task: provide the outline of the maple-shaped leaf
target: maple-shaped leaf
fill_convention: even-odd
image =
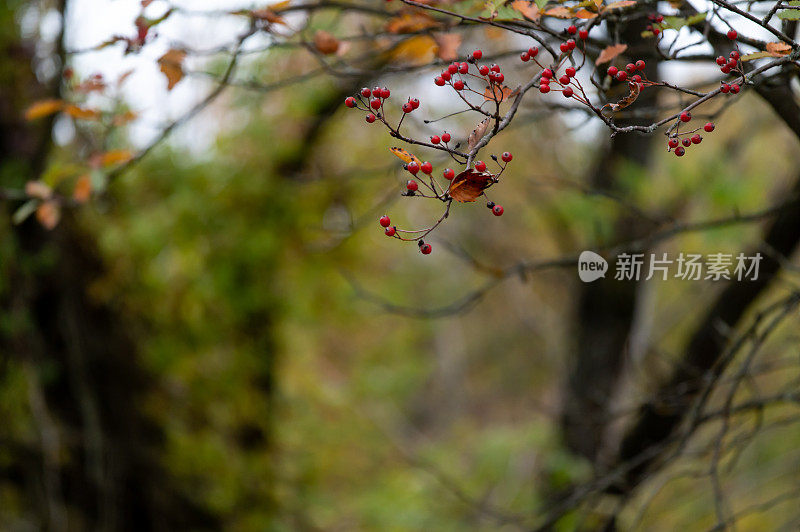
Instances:
[[[603,49],[596,59],[595,64],[598,65],[610,61],[627,50],[628,46],[627,44],[618,44],[614,45],[611,45]]]
[[[474,202],[483,192],[487,188],[496,182],[494,175],[488,172],[481,172],[474,169],[470,168],[457,175],[451,182],[447,192],[452,198],[461,203]]]
[[[168,90],[171,90],[183,78],[184,73],[182,64],[186,56],[186,52],[178,49],[171,49],[158,59],[158,63],[161,71],[167,78],[168,82]]]

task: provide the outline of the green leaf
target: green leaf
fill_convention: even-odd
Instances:
[[[535,2],[537,6],[540,10],[544,9],[544,8],[548,2],[548,0],[535,0]]]
[[[741,56],[740,61],[748,61],[768,57],[773,57],[772,53],[764,51],[760,51],[762,52],[757,52]]]
[[[648,30],[649,31],[645,31],[641,32],[641,37],[646,38],[653,37],[654,35],[654,33],[653,32]]]
[[[13,223],[17,225],[25,221],[29,216],[35,212],[39,204],[39,200],[31,199],[19,207],[14,213],[12,217]]]
[[[685,26],[687,22],[687,20],[683,18],[679,17],[672,16],[664,17],[664,21],[663,23],[664,27],[677,30]]]
[[[777,15],[779,19],[786,20],[800,20],[800,10],[794,9],[786,10],[782,11]]]
[[[686,24],[689,25],[693,25],[703,21],[706,19],[707,14],[708,13],[704,12],[703,13],[699,13],[690,17],[686,19]]]

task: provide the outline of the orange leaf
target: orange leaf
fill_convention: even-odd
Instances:
[[[511,5],[512,8],[522,14],[526,18],[532,21],[536,22],[541,18],[541,14],[539,9],[537,5],[533,2],[529,2],[525,0],[515,0]]]
[[[388,21],[385,26],[386,31],[397,34],[418,32],[425,29],[438,26],[440,24],[429,15],[425,13],[405,13],[392,18]]]
[[[495,101],[499,103],[517,94],[518,92],[517,90],[513,90],[507,86],[500,87],[494,84],[493,84],[485,89],[484,96],[485,100]]]
[[[434,38],[438,46],[438,57],[445,61],[452,61],[458,58],[458,49],[462,41],[461,35],[457,33],[444,33],[435,35]]]
[[[562,18],[566,19],[573,18],[573,16],[569,9],[559,6],[550,9],[544,12],[544,15],[558,18]]]
[[[39,205],[36,211],[36,217],[40,224],[48,230],[52,230],[58,223],[60,219],[60,206],[53,200],[48,200]]]
[[[393,147],[389,149],[392,153],[402,160],[407,164],[413,161],[417,162],[417,164],[422,165],[422,161],[414,155],[407,151],[401,148],[397,147]]]
[[[493,174],[486,172],[480,172],[471,168],[462,172],[453,179],[448,189],[448,193],[452,198],[461,203],[470,202],[474,202],[483,192],[487,188],[496,182]]]
[[[468,138],[468,143],[469,149],[474,148],[483,137],[488,129],[490,121],[489,116],[476,126],[476,127],[471,133]]]
[[[318,30],[314,36],[314,47],[321,53],[325,55],[335,54],[338,51],[340,44],[339,40],[335,38],[332,34],[322,30]]]
[[[126,124],[136,119],[138,115],[132,111],[127,111],[121,114],[115,115],[112,120],[113,125],[117,126],[121,126]]]
[[[52,195],[52,190],[50,186],[41,181],[30,181],[26,182],[25,187],[25,192],[28,196],[32,198],[36,198],[44,200],[49,199]]]
[[[84,203],[89,200],[92,191],[91,180],[89,175],[82,175],[77,179],[73,192],[73,199],[80,203]]]
[[[110,151],[103,153],[99,160],[101,166],[110,166],[121,163],[129,161],[133,157],[132,153],[128,150],[110,150]]]
[[[609,46],[602,50],[595,62],[596,66],[601,64],[610,61],[625,51],[629,47],[625,44],[618,44]]]
[[[63,111],[73,118],[84,120],[97,120],[101,117],[101,113],[95,110],[82,108],[78,106],[70,104],[65,107]]]
[[[438,46],[435,40],[431,37],[427,35],[419,35],[404,40],[397,44],[388,54],[392,60],[413,65],[421,65],[429,63],[434,59],[438,50]]]
[[[63,100],[50,99],[46,100],[42,100],[34,103],[25,111],[25,118],[30,121],[56,113],[62,110],[64,104]]]
[[[611,110],[615,112],[623,109],[629,106],[636,101],[640,93],[641,88],[639,84],[635,82],[629,82],[629,94],[616,103],[607,104]]]
[[[582,8],[583,9],[579,9],[575,14],[575,17],[579,19],[590,19],[594,18],[598,16],[598,14]]]
[[[615,9],[618,9],[635,5],[638,3],[634,0],[619,0],[609,4],[602,8],[603,12],[604,11]]]
[[[253,17],[259,20],[264,20],[270,23],[274,23],[286,25],[285,21],[280,15],[276,14],[273,10],[265,8],[254,10],[250,13]]]
[[[785,43],[781,42],[770,42],[766,44],[766,51],[777,56],[788,55],[791,51],[791,46]]]
[[[182,63],[186,56],[186,51],[175,49],[171,49],[159,58],[158,62],[161,72],[167,77],[168,83],[168,90],[170,90],[183,78],[184,74]]]

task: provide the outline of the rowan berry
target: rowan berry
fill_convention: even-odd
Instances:
[[[461,80],[457,80],[453,83],[453,87],[457,90],[459,91],[464,89],[465,85],[463,81]]]
[[[732,94],[736,94],[739,93],[740,89],[740,86],[737,84],[731,84],[730,87],[730,91]]]
[[[681,141],[684,147],[689,147],[692,143],[691,139],[687,137],[687,138],[682,139],[682,141]]]
[[[679,140],[676,138],[670,138],[668,142],[668,146],[673,149],[678,147],[679,145]]]
[[[616,79],[620,81],[624,81],[626,80],[628,76],[626,71],[618,71],[616,75]]]
[[[480,60],[482,57],[482,52],[479,48],[472,53],[472,58],[476,60]]]
[[[460,64],[459,71],[461,74],[467,74],[469,69],[469,67],[468,63],[464,62],[463,62]]]
[[[645,69],[646,66],[645,61],[641,60],[637,60],[635,64],[637,69],[641,71]]]
[[[431,245],[426,243],[420,246],[420,250],[422,254],[427,255],[431,253],[432,249]]]
[[[631,74],[637,70],[637,68],[635,64],[633,63],[628,63],[626,66],[626,71]]]
[[[610,66],[607,70],[607,74],[612,77],[615,77],[618,72],[618,71],[617,67],[613,66]]]
[[[680,115],[680,121],[685,122],[689,122],[691,119],[691,113],[687,111],[683,111]]]
[[[433,144],[439,144],[441,140],[439,136],[437,135],[435,135],[430,137],[430,142]]]
[[[356,106],[356,102],[355,98],[351,97],[347,97],[345,100],[345,105],[349,108],[353,108]]]
[[[702,140],[702,137],[698,134],[696,134],[691,137],[691,143],[696,144],[700,144]]]
[[[544,94],[548,93],[550,90],[549,84],[540,84],[539,91]]]
[[[559,82],[563,85],[568,85],[570,82],[570,78],[567,74],[563,75],[559,78]]]
[[[413,175],[415,175],[419,172],[420,168],[420,165],[415,161],[411,161],[406,165],[406,169]]]
[[[373,98],[370,102],[370,106],[374,109],[379,109],[381,106],[381,102],[380,98]]]
[[[567,29],[567,33],[568,33],[571,35],[575,35],[577,32],[578,31],[576,26],[574,25],[570,25]]]
[[[480,172],[482,172],[486,170],[486,166],[485,162],[478,160],[475,164],[475,169]]]
[[[446,132],[442,134],[441,137],[442,142],[447,143],[450,141],[451,137],[452,136],[448,133]]]
[[[448,81],[451,79],[451,74],[449,73],[450,72],[446,70],[442,72],[440,76],[443,80]]]
[[[490,71],[489,67],[486,65],[481,65],[479,68],[479,73],[484,76],[486,76]]]
[[[538,55],[539,51],[538,47],[531,47],[533,48],[529,48],[528,53],[530,55],[531,59],[535,58]]]
[[[521,61],[526,62],[527,62],[531,59],[529,54],[527,51],[521,53],[520,56]]]
[[[453,63],[448,66],[448,71],[450,74],[454,74],[458,72],[459,68],[459,66],[457,63]]]
[[[390,97],[390,91],[387,87],[383,87],[381,90],[381,98],[385,100],[386,99]]]
[[[720,91],[723,93],[727,93],[730,92],[731,88],[727,83],[722,83],[720,87]]]
[[[366,87],[363,87],[360,92],[361,96],[365,97],[366,98],[370,97],[371,93],[370,89]]]
[[[588,30],[587,30],[581,29],[583,30],[580,30],[578,35],[581,40],[587,40],[588,38]]]
[[[675,155],[679,157],[682,157],[685,153],[685,149],[686,148],[678,146],[674,151]]]
[[[376,117],[374,114],[370,113],[365,117],[366,122],[369,123],[373,123],[376,121]]]
[[[408,190],[413,192],[418,190],[418,183],[414,180],[408,180],[406,186]]]
[[[501,156],[502,160],[505,162],[509,162],[513,159],[513,155],[509,152],[504,152]]]
[[[439,76],[435,78],[434,81],[437,86],[444,86],[446,83],[444,79],[440,76]]]
[[[432,172],[433,168],[432,163],[425,161],[420,167],[423,173],[430,175]]]
[[[553,71],[549,68],[547,68],[543,70],[541,75],[543,79],[544,78],[548,78],[548,79],[553,77]]]
[[[716,59],[716,63],[720,66],[724,66],[725,65],[727,61],[724,56],[718,56]]]
[[[704,127],[704,131],[709,132],[713,132],[715,128],[715,125],[711,122],[707,122]]]
[[[565,87],[562,91],[563,96],[566,97],[572,97],[573,95],[573,89],[570,87]]]
[[[389,217],[387,216],[389,215],[383,215],[379,220],[380,225],[384,227],[388,227],[389,226],[391,222]]]
[[[413,109],[417,109],[420,105],[420,101],[416,98],[413,98],[409,100],[409,101]]]
[[[452,180],[455,176],[455,173],[453,169],[449,168],[448,168],[443,171],[443,177],[448,180]]]
[[[495,216],[499,216],[498,217],[502,215],[504,211],[503,207],[500,205],[496,205],[492,208],[492,212]]]
[[[736,59],[736,60],[740,59],[740,55],[738,51],[735,50],[730,52],[729,57],[732,59]]]
[[[493,64],[490,66],[490,70],[493,72],[500,72],[500,68],[499,65],[495,64]]]
[[[391,237],[395,235],[396,233],[396,227],[394,226],[390,227],[387,227],[385,230],[385,235]]]
[[[576,75],[576,71],[575,68],[571,67],[567,67],[565,70],[566,75],[570,77],[574,77]]]
[[[728,31],[727,34],[728,39],[732,40],[736,40],[738,36],[738,33],[734,30],[732,29]]]

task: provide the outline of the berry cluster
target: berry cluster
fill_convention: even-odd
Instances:
[[[660,34],[663,28],[661,25],[663,23],[664,19],[663,15],[656,13],[652,13],[647,16],[647,18],[652,23],[647,25],[646,30],[652,32],[654,36],[658,37]]]
[[[607,73],[611,78],[621,82],[630,81],[635,83],[648,85],[652,83],[644,77],[643,77],[646,64],[644,60],[639,59],[637,61],[629,63],[622,69],[612,65],[607,68]],[[636,72],[642,72],[640,74]]]
[[[698,133],[701,129],[707,133],[713,132],[715,128],[714,123],[708,122],[703,127],[681,133],[676,126],[675,132],[668,138],[668,151],[673,151],[677,157],[682,157],[685,153],[687,148],[693,145],[700,144],[704,138]],[[690,112],[685,111],[680,114],[679,120],[681,124],[690,122],[692,118]]]
[[[505,80],[505,76],[497,64],[487,65],[477,65],[477,61],[481,59],[483,55],[482,50],[475,50],[465,62],[453,62],[434,79],[435,85],[440,86],[450,85],[454,89],[459,92],[464,91],[473,92],[477,94],[483,94],[470,88],[468,82],[470,78],[474,78],[483,82],[487,82],[491,88],[492,85],[502,85]],[[474,64],[476,73],[469,72]]]

